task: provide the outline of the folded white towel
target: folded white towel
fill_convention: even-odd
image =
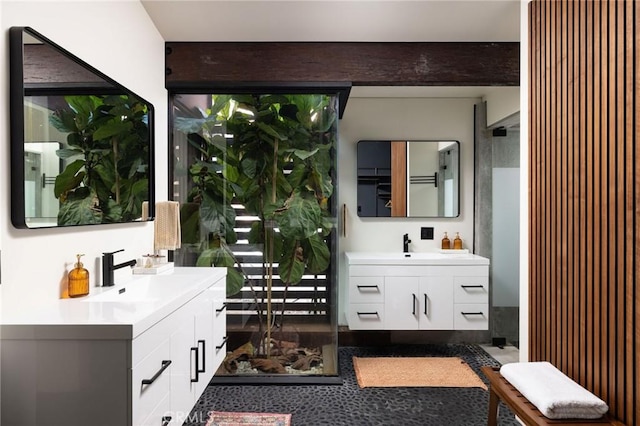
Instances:
[[[598,419],[608,411],[608,405],[602,400],[581,386],[548,362],[507,363],[501,367],[500,372],[504,378],[508,381],[545,416],[551,419],[567,419],[571,418],[584,419]]]

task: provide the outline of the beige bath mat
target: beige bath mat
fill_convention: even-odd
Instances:
[[[454,357],[353,357],[353,363],[358,383],[361,388],[370,387],[479,387],[486,390],[487,388],[480,378],[461,358]]]

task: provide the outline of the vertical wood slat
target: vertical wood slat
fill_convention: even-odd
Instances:
[[[640,370],[637,366],[637,359],[634,355],[640,353],[640,328],[636,319],[638,302],[640,304],[640,292],[635,289],[640,265],[635,260],[640,248],[640,236],[637,220],[640,208],[636,195],[640,187],[639,183],[640,175],[640,162],[636,162],[635,166],[628,164],[625,178],[626,188],[626,223],[630,232],[626,233],[625,257],[626,287],[625,296],[626,300],[625,313],[625,333],[627,341],[627,347],[625,353],[626,359],[623,374],[626,378],[625,393],[632,395],[640,380]],[[639,153],[637,141],[634,135],[640,134],[640,112],[638,106],[640,95],[639,70],[638,61],[640,61],[635,33],[638,28],[638,15],[635,2],[627,2],[625,23],[626,71],[625,87],[626,99],[625,112],[626,116],[625,127],[625,139],[632,142],[625,144],[627,154],[624,158],[638,158]],[[636,404],[631,404],[626,401],[626,418],[640,420],[640,407]],[[632,334],[635,328],[636,334]]]
[[[638,5],[633,0],[559,1],[535,0],[529,5],[530,40],[529,85],[530,108],[529,113],[530,243],[529,252],[530,326],[529,356],[531,360],[547,360],[608,402],[611,414],[626,424],[640,424],[640,421],[640,337],[640,291],[637,287],[640,241],[640,152],[637,139],[640,134],[640,61]]]
[[[407,141],[391,141],[391,217],[407,217],[407,212]]]

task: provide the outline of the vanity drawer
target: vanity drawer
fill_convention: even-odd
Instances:
[[[132,417],[134,425],[143,424],[150,415],[155,412],[161,402],[169,395],[170,389],[170,385],[171,365],[166,362],[171,361],[170,356],[170,341],[167,335],[167,338],[134,367],[131,372],[132,402]]]
[[[488,303],[482,304],[456,304],[454,306],[454,330],[487,330],[488,326],[489,314]]]
[[[379,330],[384,328],[384,304],[349,304],[349,316],[348,320],[350,329],[355,330]]]
[[[349,303],[384,303],[384,276],[378,276],[366,277],[362,276],[349,276]]]
[[[488,303],[489,286],[488,284],[488,276],[454,276],[454,303],[477,304],[481,304]]]
[[[147,418],[143,423],[134,423],[134,426],[157,426],[166,425],[170,426],[177,425],[175,426],[182,425],[181,419],[176,414],[171,412],[170,407],[170,395],[166,395]]]
[[[223,282],[212,287],[213,297],[213,350],[214,354],[212,359],[214,364],[213,369],[214,373],[223,362],[227,352],[226,314],[227,307],[225,298],[226,296],[226,284],[223,280]]]

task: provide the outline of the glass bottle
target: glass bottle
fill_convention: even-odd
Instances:
[[[459,236],[459,234],[457,231],[453,243],[453,249],[457,250],[461,250],[462,248],[462,241]]]
[[[451,249],[451,243],[446,232],[445,231],[441,244],[441,249]]]
[[[77,297],[87,295],[89,292],[89,274],[88,270],[83,267],[83,263],[81,262],[81,258],[85,254],[77,254],[77,262],[74,266],[74,269],[69,272],[68,277],[68,292],[70,297]]]

